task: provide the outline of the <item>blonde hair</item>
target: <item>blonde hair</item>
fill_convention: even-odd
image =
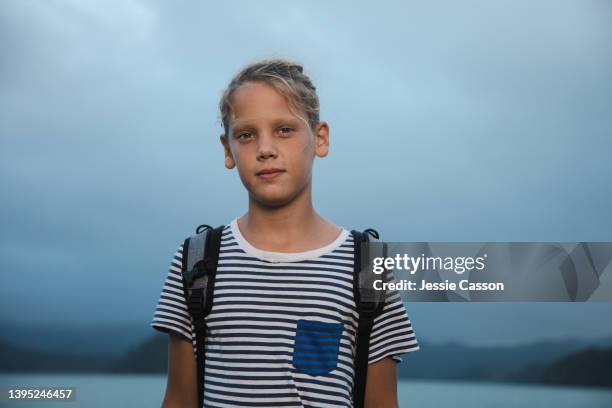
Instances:
[[[233,116],[233,109],[231,101],[234,92],[242,85],[247,82],[262,82],[271,86],[286,98],[294,114],[304,121],[314,131],[316,126],[319,122],[319,101],[315,87],[308,76],[304,74],[302,65],[283,59],[266,59],[248,65],[234,76],[222,95],[219,105],[221,120],[226,136]],[[300,111],[306,114],[306,119],[300,115]]]

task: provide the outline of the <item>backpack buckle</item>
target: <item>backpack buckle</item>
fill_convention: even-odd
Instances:
[[[192,315],[196,316],[202,313],[204,309],[204,288],[198,288],[192,290],[187,302],[187,306],[189,310]]]
[[[359,312],[364,315],[369,316],[374,316],[376,312],[378,307],[376,302],[366,301],[362,302],[361,303]]]
[[[194,264],[191,270],[187,271],[183,274],[183,278],[187,286],[187,287],[191,287],[194,281],[199,278],[210,272],[212,268],[212,260],[209,258],[199,261]]]

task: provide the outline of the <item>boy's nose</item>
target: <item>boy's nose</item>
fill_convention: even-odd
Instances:
[[[257,159],[264,159],[270,157],[275,157],[277,154],[277,149],[271,135],[262,135],[258,138],[257,155]]]

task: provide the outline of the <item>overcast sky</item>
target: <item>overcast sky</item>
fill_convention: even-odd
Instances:
[[[574,1],[466,1],[376,2],[328,1],[190,2],[6,0],[0,2],[0,268],[4,282],[0,287],[0,320],[44,322],[118,321],[148,324],[171,258],[179,243],[199,224],[223,225],[246,211],[247,195],[236,172],[224,169],[217,104],[226,83],[241,66],[262,57],[286,57],[302,62],[319,90],[322,117],[331,125],[331,155],[316,160],[313,182],[315,208],[326,218],[349,229],[375,227],[387,241],[612,241],[612,169],[612,3],[606,0]],[[408,306],[416,327],[419,321],[427,335],[481,341],[574,335],[579,320],[582,334],[612,334],[602,328],[612,305],[542,305],[537,308],[489,304],[485,307],[421,304]],[[477,330],[497,315],[498,326],[519,325],[525,330]],[[451,330],[445,321],[469,316],[471,324]],[[552,323],[542,326],[534,314]]]

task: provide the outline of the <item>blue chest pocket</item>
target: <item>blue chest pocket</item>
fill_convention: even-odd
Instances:
[[[343,323],[325,323],[300,319],[297,323],[294,348],[293,353],[293,365],[298,372],[314,375],[322,375],[327,374],[337,367],[340,342],[343,329]]]

